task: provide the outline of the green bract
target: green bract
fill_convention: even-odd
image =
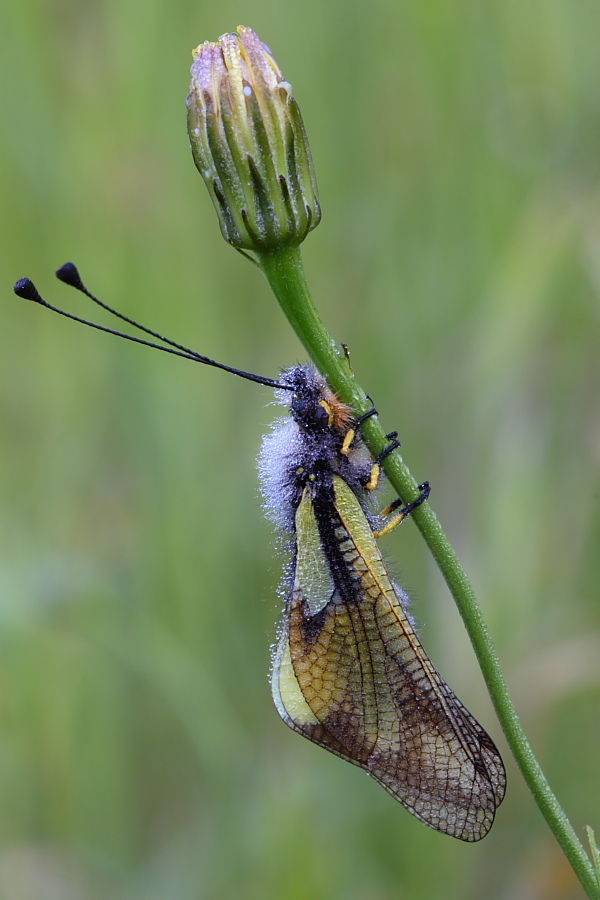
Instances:
[[[321,215],[310,149],[299,109],[269,49],[250,28],[239,26],[236,34],[225,34],[215,43],[206,42],[195,49],[188,98],[188,131],[195,163],[206,183],[216,209],[224,238],[236,247],[261,253],[299,244],[318,223]]]

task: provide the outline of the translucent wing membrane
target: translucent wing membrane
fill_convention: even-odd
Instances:
[[[273,672],[273,694],[280,714],[288,725],[311,740],[364,769],[421,821],[437,830],[466,841],[477,841],[488,833],[505,790],[504,766],[493,742],[432,666],[403,608],[400,592],[391,582],[369,524],[355,494],[339,476],[332,475],[334,502],[325,502],[307,486],[296,514],[298,548],[310,548],[297,553],[293,588],[287,600]]]

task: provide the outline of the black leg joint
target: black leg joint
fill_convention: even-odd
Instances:
[[[391,441],[378,456],[375,460],[375,464],[380,465],[385,458],[392,452],[396,449],[400,447],[400,442],[396,439],[398,434],[395,430],[386,435],[386,438]]]
[[[399,497],[388,506],[387,512],[390,514],[400,508],[400,512],[406,517],[415,509],[428,499],[431,489],[428,480],[418,485],[420,493],[416,500],[409,504],[403,507],[403,501]]]
[[[354,424],[354,428],[357,429],[369,418],[375,415],[377,415],[377,411],[375,407],[371,407],[371,409],[366,412],[359,417]]]

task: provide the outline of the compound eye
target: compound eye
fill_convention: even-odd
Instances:
[[[323,399],[314,407],[314,418],[315,424],[324,429],[331,426],[333,418],[331,410],[328,404]]]
[[[295,420],[306,428],[320,431],[328,428],[330,424],[331,415],[328,407],[323,405],[324,401],[315,402],[314,397],[309,398],[299,395],[295,396],[291,405],[291,412]]]

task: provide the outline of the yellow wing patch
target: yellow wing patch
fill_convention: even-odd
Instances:
[[[318,720],[306,701],[298,683],[292,664],[288,636],[283,634],[278,647],[272,678],[272,691],[275,704],[281,717],[285,720],[289,719],[298,726],[313,725],[318,724]]]

